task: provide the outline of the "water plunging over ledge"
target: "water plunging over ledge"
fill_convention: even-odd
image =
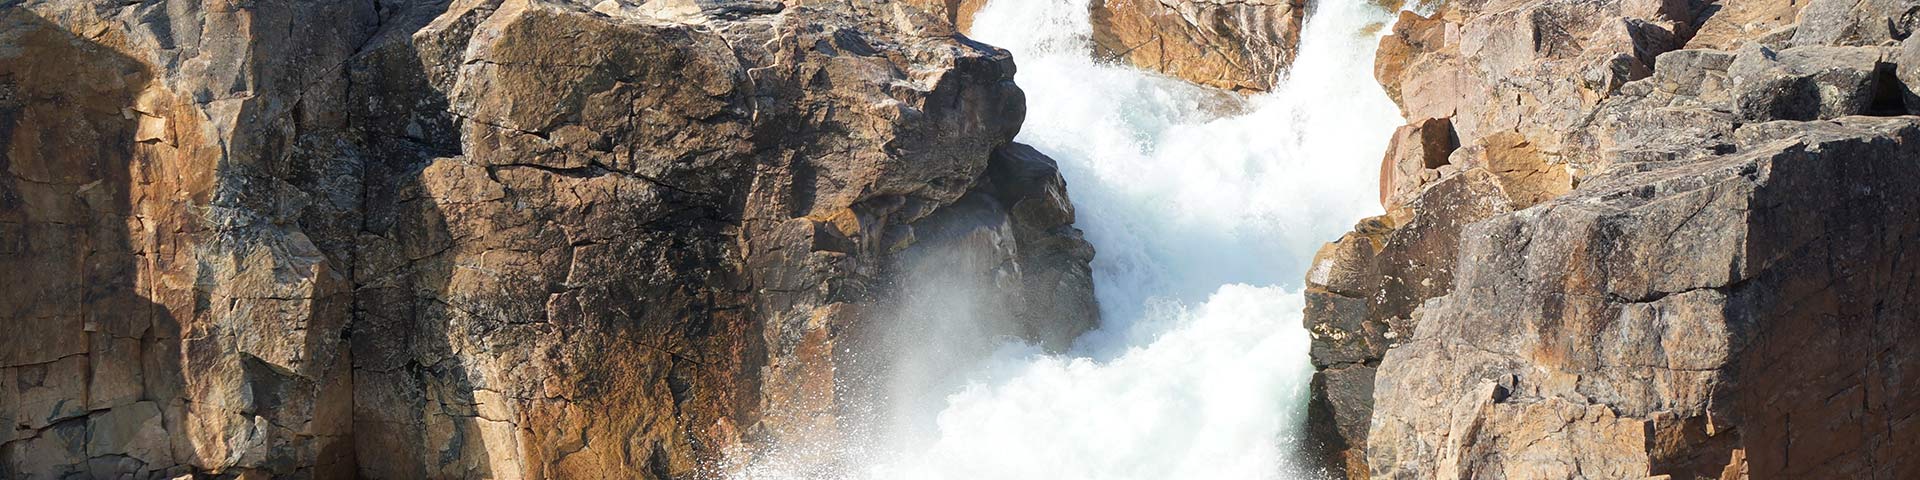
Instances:
[[[1309,476],[1295,459],[1311,373],[1307,332],[1301,327],[1301,280],[1315,250],[1365,216],[1377,214],[1378,164],[1390,134],[1403,119],[1372,77],[1373,51],[1391,13],[1366,0],[1322,0],[1311,7],[1293,69],[1273,92],[1251,97],[1241,113],[1223,118],[1208,111],[1220,94],[1164,76],[1092,60],[1087,0],[993,0],[975,16],[973,38],[1014,52],[1029,114],[1019,139],[1058,160],[1079,214],[1077,225],[1099,252],[1092,266],[1104,325],[1080,338],[1068,354],[1048,355],[1031,346],[1009,343],[970,364],[943,362],[947,375],[895,390],[892,418],[867,419],[878,433],[857,446],[843,446],[861,477],[895,479],[943,478],[1048,479],[1280,478]],[[749,478],[793,478],[793,473],[768,464],[743,472]],[[954,341],[950,336],[928,334],[924,342]]]

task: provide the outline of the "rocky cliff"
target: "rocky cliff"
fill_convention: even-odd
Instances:
[[[1380,47],[1376,74],[1408,118],[1383,161],[1381,198],[1388,212],[1321,250],[1308,277],[1307,326],[1314,334],[1315,396],[1312,413],[1332,469],[1351,478],[1910,478],[1920,476],[1920,424],[1909,396],[1920,384],[1917,314],[1914,208],[1920,207],[1920,97],[1915,94],[1920,40],[1910,40],[1917,5],[1898,1],[1515,1],[1450,1],[1426,15],[1404,13]]]
[[[894,308],[884,301],[922,242],[968,242],[990,267],[975,273],[1019,333],[1056,347],[1094,322],[1085,244],[1051,160],[1010,141],[1025,112],[1008,53],[961,38],[922,7],[882,0],[783,3],[757,0],[550,1],[546,0],[170,2],[101,3],[56,0],[0,3],[0,290],[0,416],[0,478],[219,476],[311,478],[680,478],[718,475],[723,461],[749,461],[771,445],[842,434],[836,416],[883,370],[849,352]]]

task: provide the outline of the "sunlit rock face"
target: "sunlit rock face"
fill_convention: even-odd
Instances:
[[[1904,259],[1920,226],[1902,213],[1917,206],[1914,142],[1920,121],[1906,73],[1914,62],[1904,6],[1825,2],[1723,2],[1705,7],[1673,2],[1450,2],[1428,16],[1405,12],[1381,45],[1375,73],[1409,119],[1382,162],[1383,215],[1322,250],[1309,274],[1307,326],[1315,334],[1315,416],[1329,466],[1349,477],[1762,478],[1905,478],[1920,474],[1920,458],[1903,447],[1920,433],[1898,393],[1920,383],[1911,368],[1920,304],[1905,290],[1917,271]]]
[[[924,9],[945,20],[956,28],[958,32],[965,33],[970,31],[974,22],[974,15],[987,4],[987,0],[896,0],[902,3],[917,6]]]
[[[846,365],[924,224],[954,207],[1000,216],[1010,239],[994,284],[1030,338],[1056,345],[1093,322],[1086,247],[1051,162],[1010,142],[1025,113],[1006,52],[951,36],[951,26],[898,13],[894,2],[787,4],[765,1],[478,2],[258,2],[235,4],[34,2],[0,9],[0,282],[0,318],[13,333],[0,342],[0,478],[171,477],[186,474],[343,478],[655,478],[717,475],[719,459],[793,437],[838,435],[836,415],[868,380]]]
[[[1163,73],[1203,85],[1238,91],[1271,91],[1296,54],[1307,5],[1305,0],[1090,0],[1095,56]]]

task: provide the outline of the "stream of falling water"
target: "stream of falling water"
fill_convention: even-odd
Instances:
[[[1315,250],[1365,216],[1377,213],[1378,163],[1390,132],[1403,121],[1372,77],[1373,50],[1391,13],[1366,0],[1318,0],[1312,7],[1292,71],[1275,91],[1250,98],[1240,113],[1224,117],[1208,111],[1219,95],[1174,79],[1092,60],[1087,0],[993,0],[975,16],[973,38],[1013,51],[1029,107],[1019,139],[1058,160],[1079,214],[1077,224],[1099,252],[1092,267],[1104,325],[1080,338],[1068,354],[1049,354],[1015,342],[981,353],[974,362],[937,361],[951,371],[940,381],[914,383],[922,398],[895,398],[895,415],[856,451],[857,476],[878,479],[1242,479],[1311,477],[1294,459],[1312,371],[1307,359],[1308,337],[1301,324],[1303,272]],[[749,478],[793,478],[773,469],[746,472]],[[931,333],[925,342],[948,341]]]

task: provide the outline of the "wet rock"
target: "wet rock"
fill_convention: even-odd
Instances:
[[[1026,145],[1014,143],[995,150],[982,181],[1009,212],[1018,249],[1012,263],[1021,267],[1020,293],[1024,297],[1016,317],[1025,330],[1020,337],[1034,339],[1053,349],[1062,350],[1080,333],[1090,330],[1099,323],[1098,308],[1094,300],[1090,262],[1096,252],[1074,225],[1075,214],[1066,186],[1055,161]]]

